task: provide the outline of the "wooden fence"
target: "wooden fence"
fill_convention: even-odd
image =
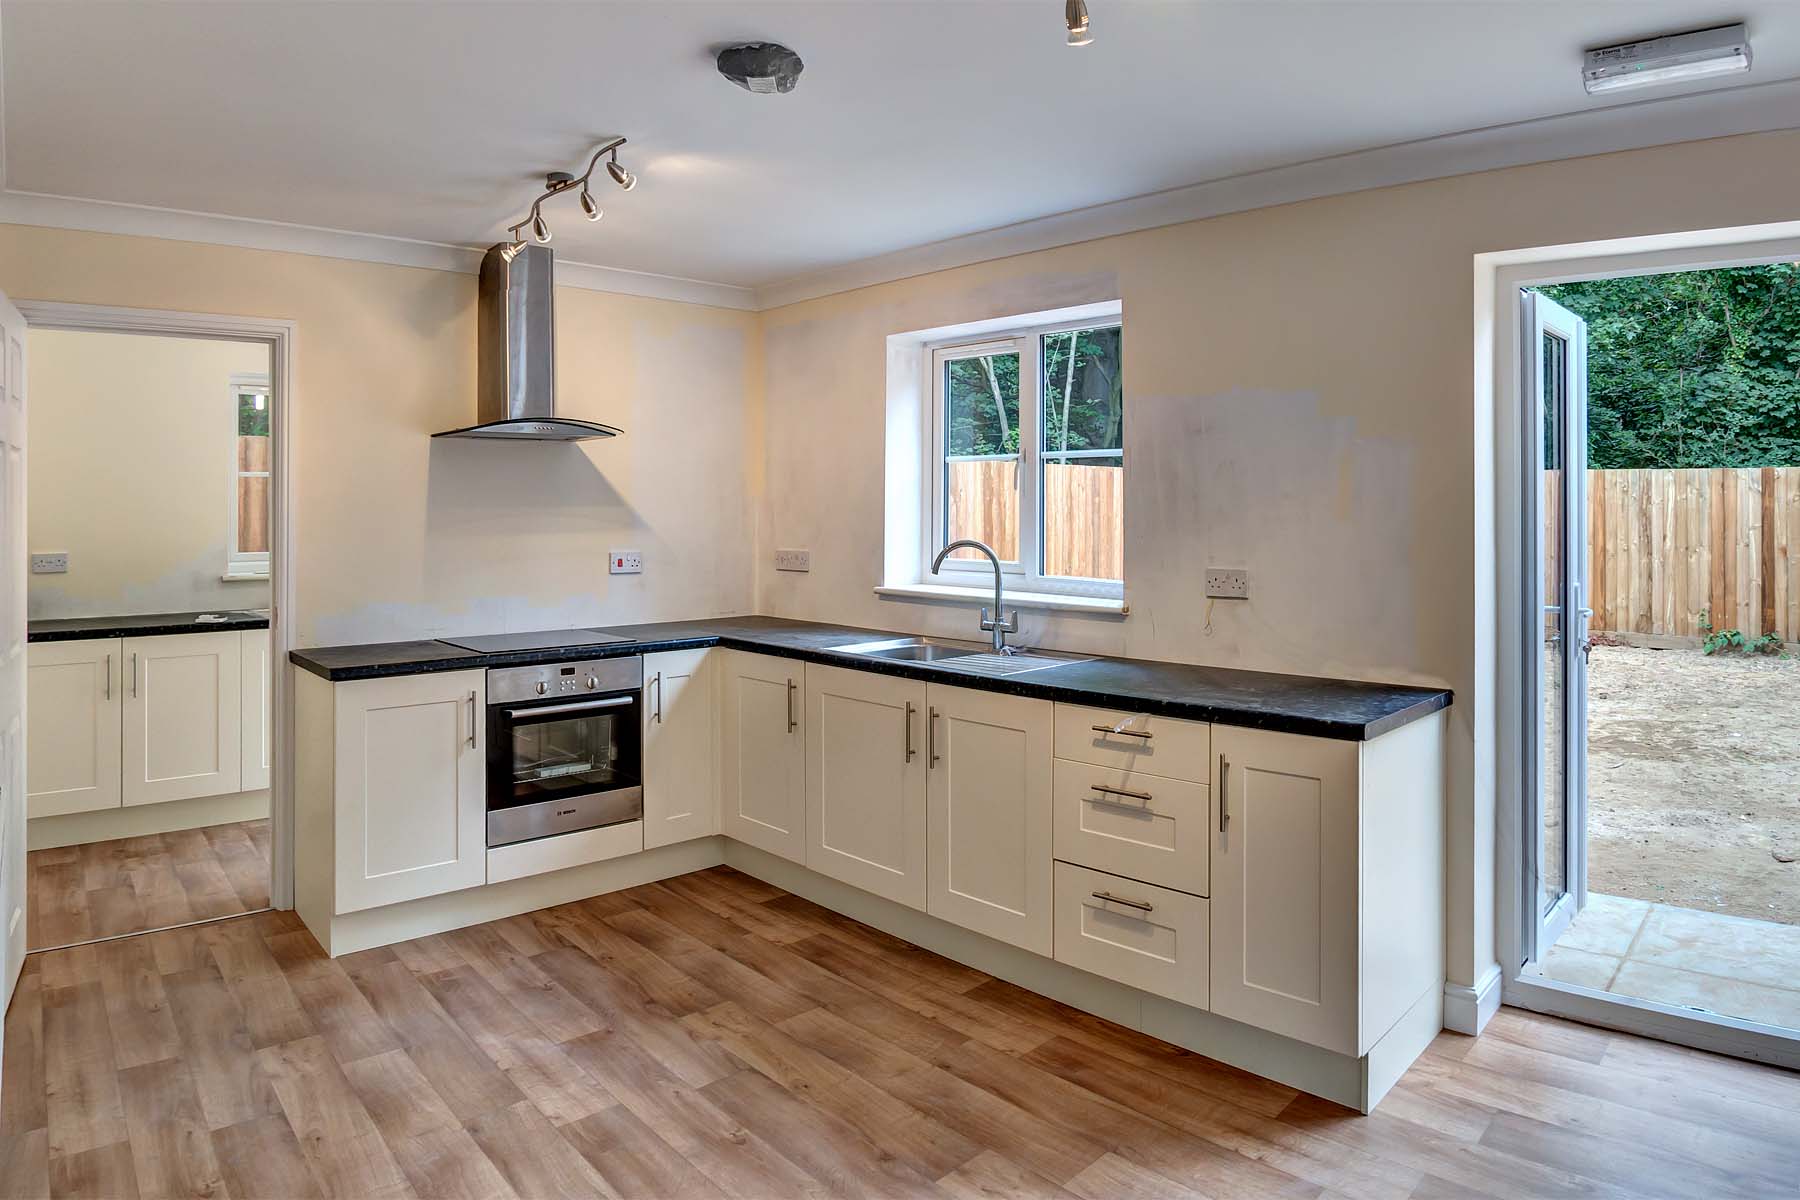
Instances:
[[[267,474],[257,475],[239,475],[237,482],[237,551],[244,553],[269,553],[269,491],[270,479]],[[241,472],[268,472],[270,468],[270,438],[266,436],[239,436],[237,440],[237,470]]]
[[[1593,630],[1660,637],[1699,638],[1703,612],[1717,629],[1739,628],[1750,639],[1772,630],[1787,642],[1800,638],[1800,467],[1588,471],[1589,605],[1594,609]],[[1555,529],[1560,472],[1546,473],[1546,530]]]
[[[1123,470],[1119,467],[1048,463],[1044,467],[1045,573],[1083,578],[1123,579]],[[981,460],[949,463],[949,525],[955,536],[976,538],[992,546],[1004,558],[1019,553],[1018,468],[1016,460]],[[981,558],[976,552],[958,551],[956,558]]]

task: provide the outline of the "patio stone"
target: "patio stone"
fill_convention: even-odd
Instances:
[[[1747,981],[1784,989],[1800,989],[1800,927],[1656,904],[1646,919],[1630,957],[1665,967]]]
[[[1608,989],[1623,960],[1620,956],[1594,953],[1559,943],[1550,950],[1541,963],[1542,972],[1545,976],[1559,981],[1604,991]]]
[[[1587,904],[1557,944],[1557,948],[1566,947],[1599,955],[1624,956],[1653,906],[1648,901],[1590,893]]]
[[[1631,958],[1624,964],[1610,990],[1617,994],[1666,1003],[1702,1008],[1715,1013],[1787,1028],[1800,1028],[1800,991],[1775,988],[1736,979],[1665,967]]]

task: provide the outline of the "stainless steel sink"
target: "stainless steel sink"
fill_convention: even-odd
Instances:
[[[1008,676],[1091,660],[1087,657],[1044,651],[1022,651],[1012,654],[996,654],[982,644],[924,637],[905,637],[836,647],[834,652],[888,660],[927,663],[952,671],[990,676]]]

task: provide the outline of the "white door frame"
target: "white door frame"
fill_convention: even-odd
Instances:
[[[271,848],[270,906],[283,910],[293,906],[293,793],[294,767],[292,719],[293,683],[286,656],[291,648],[294,606],[295,486],[294,447],[297,428],[295,374],[297,325],[295,321],[242,316],[180,312],[33,300],[16,301],[30,328],[159,335],[262,343],[270,348],[271,428],[274,440],[271,468],[271,670],[276,755],[270,782]]]
[[[1530,599],[1522,533],[1525,417],[1521,401],[1523,351],[1518,293],[1531,285],[1800,260],[1800,221],[1777,225],[1665,235],[1477,255],[1475,259],[1478,426],[1492,441],[1493,684],[1495,891],[1495,949],[1499,959],[1500,997],[1507,1004],[1703,1049],[1800,1069],[1800,1035],[1775,1027],[1523,974],[1526,906],[1522,846],[1525,807],[1526,737],[1531,727],[1523,685],[1528,653],[1526,620]]]

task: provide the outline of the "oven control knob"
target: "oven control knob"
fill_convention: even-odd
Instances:
[[[536,694],[541,695],[547,694],[548,689],[548,683],[544,681],[539,681],[535,686]]]
[[[591,674],[586,677],[586,687],[590,690],[597,689],[599,681],[597,675]]]

